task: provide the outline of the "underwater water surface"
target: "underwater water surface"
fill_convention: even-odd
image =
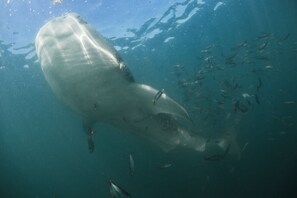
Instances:
[[[152,0],[146,1],[134,0],[124,1],[114,0],[30,1],[2,0],[0,6],[0,198],[83,197],[112,197],[109,184],[109,178],[135,197],[166,197],[170,198],[189,197],[296,197],[297,135],[297,2],[290,0],[245,0],[227,0],[223,1],[209,0]],[[94,128],[96,132],[94,136],[95,150],[91,155],[88,150],[87,136],[82,125],[82,118],[56,98],[45,79],[35,52],[34,39],[39,29],[48,21],[67,12],[76,12],[93,27],[110,41],[126,64],[137,82],[147,84],[166,92],[187,110],[193,122],[186,124],[193,132],[209,139],[228,133],[234,134],[237,145],[237,155],[228,150],[219,152],[216,159],[206,153],[178,147],[166,153],[153,143],[103,123],[97,123]],[[133,158],[135,169],[131,176],[131,159]]]

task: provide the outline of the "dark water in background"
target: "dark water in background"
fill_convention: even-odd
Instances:
[[[292,0],[277,1],[277,0],[251,1],[226,1],[214,12],[217,1],[208,1],[204,4],[197,4],[193,1],[172,5],[161,18],[152,19],[140,27],[130,30],[136,36],[125,38],[114,37],[110,39],[117,48],[138,82],[149,84],[159,89],[164,88],[170,96],[186,107],[194,121],[193,130],[207,136],[219,135],[232,128],[237,131],[237,141],[243,150],[240,159],[228,158],[222,161],[211,162],[204,160],[205,154],[179,148],[166,154],[152,144],[103,124],[96,125],[95,143],[96,147],[95,154],[89,155],[87,147],[87,138],[83,131],[80,117],[59,102],[52,93],[43,76],[34,53],[33,45],[29,44],[22,49],[15,49],[13,45],[4,40],[0,41],[0,110],[0,197],[73,197],[110,197],[107,180],[111,178],[131,193],[133,197],[296,197],[297,120],[297,55],[297,3]],[[133,178],[129,174],[129,153],[133,154],[136,169]],[[186,10],[176,18],[173,13],[180,5]],[[173,164],[170,168],[160,168],[165,164]],[[157,29],[161,33],[150,37]],[[192,14],[196,8],[200,8],[199,12]],[[163,42],[170,37],[174,37],[167,42]],[[186,22],[180,21],[189,18]]]

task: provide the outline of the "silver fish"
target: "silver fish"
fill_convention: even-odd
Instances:
[[[114,198],[116,198],[118,194],[122,195],[123,196],[131,197],[131,194],[124,189],[117,185],[112,182],[110,178],[109,180],[110,188],[111,197]]]
[[[172,164],[170,162],[169,164],[165,164],[160,167],[162,168],[168,168],[172,166]]]
[[[246,142],[244,146],[242,148],[240,152],[241,153],[243,153],[247,146],[248,146],[249,142]]]
[[[266,48],[267,44],[268,46],[268,41],[265,42],[258,47],[258,50],[264,50],[262,49]]]
[[[134,160],[132,154],[130,153],[129,157],[129,161],[130,175],[133,176],[134,174],[135,169],[134,166]]]

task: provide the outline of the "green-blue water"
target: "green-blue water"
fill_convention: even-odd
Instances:
[[[109,178],[132,194],[132,197],[194,197],[296,197],[297,135],[297,22],[297,2],[292,0],[224,1],[220,4],[216,1],[155,1],[99,1],[93,2],[65,1],[60,5],[54,5],[49,1],[31,2],[27,1],[21,2],[11,0],[0,3],[0,171],[0,198],[55,197],[111,197],[108,182]],[[235,130],[241,151],[240,159],[230,156],[218,161],[205,161],[206,154],[181,148],[165,153],[155,145],[137,137],[102,123],[96,124],[95,145],[95,153],[89,154],[87,144],[87,136],[83,130],[81,117],[60,102],[53,94],[44,78],[34,51],[34,37],[39,29],[48,20],[67,11],[75,11],[111,41],[133,74],[136,81],[162,89],[186,108],[193,120],[190,127],[196,133],[209,137],[218,136],[229,130]],[[135,162],[135,174],[131,177],[129,173],[129,156],[131,152]]]

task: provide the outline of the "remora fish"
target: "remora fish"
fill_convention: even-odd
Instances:
[[[113,46],[100,34],[91,27],[78,15],[74,13],[69,13],[63,16],[55,18],[47,22],[38,32],[35,41],[36,52],[44,75],[48,83],[55,95],[67,105],[83,116],[90,128],[96,122],[104,122],[114,126],[120,129],[142,137],[151,141],[160,146],[163,150],[168,151],[178,146],[182,146],[202,152],[206,150],[206,146],[218,146],[225,150],[227,148],[219,145],[206,145],[206,138],[195,135],[186,128],[181,123],[177,118],[191,119],[184,108],[164,93],[160,94],[159,91],[147,85],[136,83],[128,68],[124,63]],[[159,97],[157,102],[153,105],[152,100],[157,96]]]
[[[152,101],[155,106],[156,101],[157,102],[164,92],[164,89],[163,89],[159,91],[158,91],[154,97]]]

